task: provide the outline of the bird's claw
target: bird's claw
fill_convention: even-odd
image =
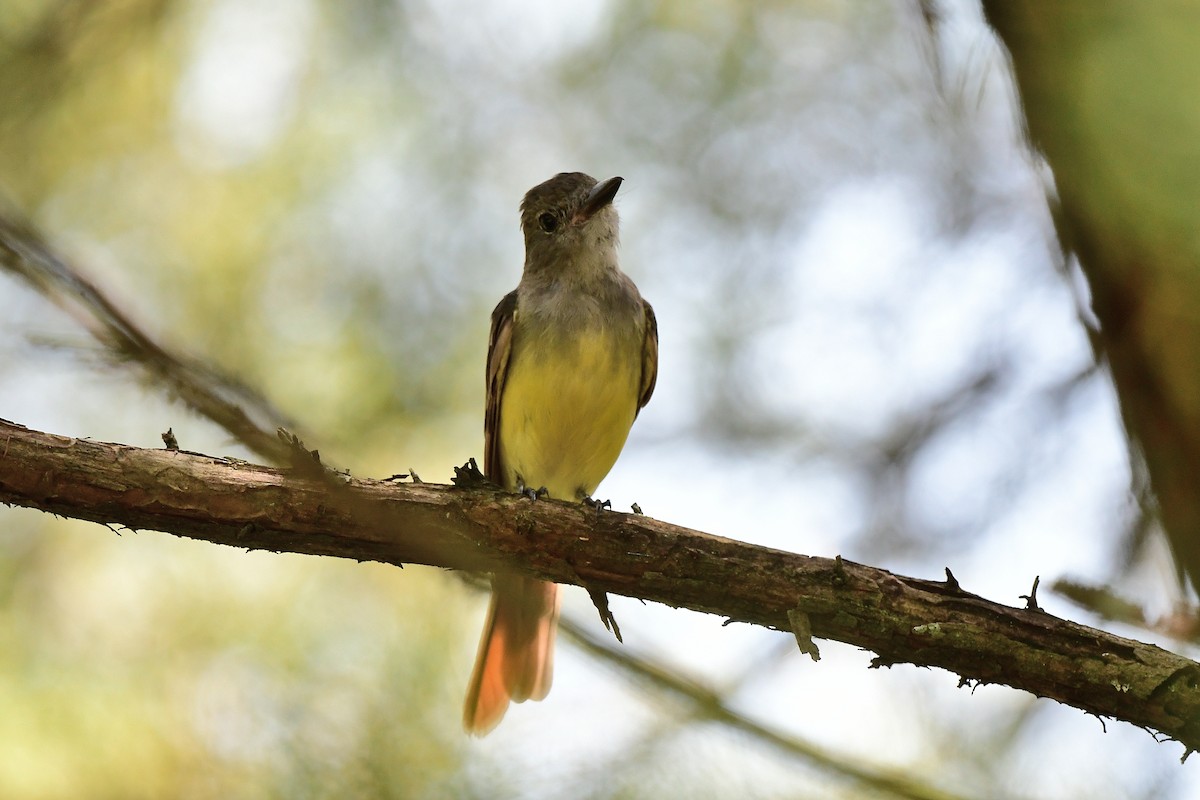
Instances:
[[[610,500],[598,500],[588,496],[584,496],[580,502],[593,508],[598,512],[603,509],[611,510],[612,504]]]
[[[550,496],[548,490],[544,485],[537,489],[533,489],[525,485],[524,480],[518,479],[517,492],[531,500],[537,500],[541,498]]]

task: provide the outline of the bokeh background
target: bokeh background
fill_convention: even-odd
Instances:
[[[1111,586],[1158,616],[1183,598],[1166,547],[1145,512],[1144,482],[1125,438],[1111,377],[1093,351],[1087,281],[1059,251],[1046,199],[1053,176],[1028,149],[1009,65],[973,0],[940,3],[934,29],[917,3],[880,0],[777,2],[362,0],[6,0],[0,16],[0,193],[155,336],[263,391],[326,462],[377,478],[413,468],[426,480],[448,482],[453,466],[481,453],[487,314],[521,271],[517,204],[526,189],[563,169],[621,176],[622,263],[657,309],[662,350],[658,389],[600,495],[665,520],[756,543],[937,578],[948,565],[967,590],[1016,605],[1038,575]],[[959,688],[956,675],[907,667],[868,670],[871,654],[824,641],[819,664],[798,653],[789,635],[722,624],[716,618],[613,598],[627,648],[719,691],[734,711],[824,752],[768,745],[564,642],[550,699],[516,707],[489,738],[470,741],[460,731],[460,705],[487,599],[455,576],[434,570],[238,551],[153,533],[123,534],[22,509],[0,509],[0,797],[313,797],[747,798],[890,796],[840,773],[838,764],[889,771],[908,784],[979,798],[1190,798],[1200,790],[1195,764],[1179,765],[1180,746],[1002,687]],[[251,457],[226,434],[102,351],[74,319],[10,276],[0,274],[0,416],[45,431],[156,448],[168,426],[187,450]],[[1107,623],[1043,589],[1047,610],[1195,655],[1194,647]],[[601,630],[585,592],[567,589],[564,612],[590,631]]]

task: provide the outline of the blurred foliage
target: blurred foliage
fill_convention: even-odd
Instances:
[[[1196,220],[1200,201],[1200,106],[1190,100],[1200,92],[1200,10],[1191,3],[1172,0],[1149,9],[1118,2],[1073,2],[1049,10],[1036,3],[991,3],[988,13],[1007,42],[1025,101],[1031,134],[1054,170],[1058,201],[1057,220],[1065,246],[1077,256],[1088,278],[1097,319],[1096,344],[1112,366],[1126,424],[1138,444],[1134,462],[1148,473],[1154,492],[1143,500],[1164,527],[1180,565],[1190,573],[1193,586],[1200,586],[1200,503],[1194,481],[1200,470],[1200,292],[1200,242]]]
[[[455,632],[426,613],[424,583],[443,580],[436,576],[399,579],[396,569],[345,564],[315,565],[294,557],[214,557],[196,543],[140,533],[136,547],[121,543],[122,558],[105,537],[71,535],[70,526],[46,525],[34,512],[12,512],[7,516],[0,684],[5,711],[0,726],[5,755],[0,760],[0,784],[6,797],[311,797],[440,795],[461,770],[462,744],[457,722],[457,697],[442,680],[443,663],[462,649]],[[400,645],[408,637],[422,642],[416,652]],[[423,731],[420,738],[399,735],[416,724]]]
[[[1127,578],[1113,556],[1141,519],[1110,384],[1089,348],[1078,276],[1060,270],[1038,170],[1029,161],[1004,66],[973,2],[940,4],[934,31],[916,3],[870,0],[539,4],[355,0],[7,0],[0,18],[0,189],[157,336],[262,388],[331,464],[383,476],[413,468],[432,481],[479,451],[487,313],[520,274],[516,205],[525,189],[564,168],[620,176],[625,266],[658,310],[663,349],[659,386],[608,486],[658,517],[778,547],[846,556],[930,576],[950,562],[967,589],[1015,601],[1036,573],[1131,582],[1128,593],[1156,600],[1154,564]],[[482,607],[455,579],[432,572],[240,552],[0,511],[0,797],[728,797],[861,796],[816,762],[787,757],[625,684],[565,648],[548,702],[518,708],[487,741],[464,740],[457,714]],[[1009,692],[955,692],[953,676],[868,670],[861,654],[824,646],[821,665],[806,664],[774,634],[615,600],[629,645],[728,688],[728,704],[836,753],[984,797],[1188,797],[1171,752],[1136,731],[1112,731]],[[0,416],[49,430],[150,446],[170,424],[186,449],[245,456],[221,431],[176,409],[102,358],[67,319],[0,275]]]

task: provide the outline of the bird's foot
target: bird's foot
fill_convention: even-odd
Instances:
[[[610,500],[598,500],[586,495],[581,500],[582,503],[593,508],[598,512],[603,509],[611,510],[612,504]]]
[[[518,493],[532,500],[537,500],[541,498],[550,496],[548,490],[545,486],[536,489],[532,489],[525,484],[523,479],[518,478],[517,489]]]

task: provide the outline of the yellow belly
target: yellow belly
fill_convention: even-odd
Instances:
[[[573,501],[591,495],[614,464],[626,440],[636,414],[642,356],[627,344],[597,329],[568,342],[558,342],[535,354],[521,341],[514,340],[500,411],[499,445],[507,486],[514,489],[520,479],[530,489],[546,488],[551,497]]]

